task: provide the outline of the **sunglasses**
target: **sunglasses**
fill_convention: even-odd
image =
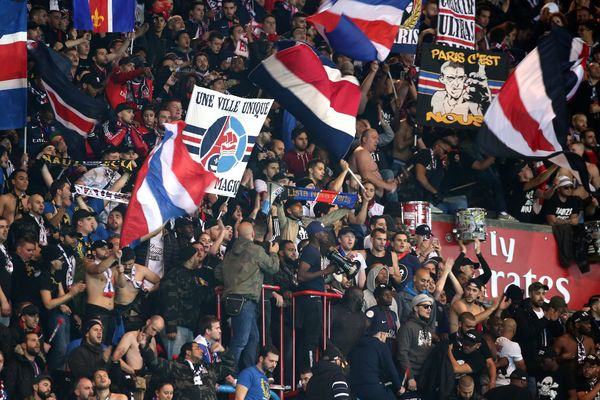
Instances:
[[[423,308],[426,309],[432,309],[432,305],[430,304],[427,304],[423,305],[418,305],[418,306]]]

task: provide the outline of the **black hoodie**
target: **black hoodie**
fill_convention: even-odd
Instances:
[[[306,391],[306,400],[347,400],[351,399],[349,387],[347,383],[346,378],[341,368],[336,364],[330,361],[321,360],[313,368],[313,377],[309,380]]]

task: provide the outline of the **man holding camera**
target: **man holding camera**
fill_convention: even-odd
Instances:
[[[306,228],[309,239],[309,243],[302,252],[299,259],[298,275],[299,291],[311,290],[312,291],[325,292],[325,284],[324,277],[337,271],[336,265],[331,264],[325,269],[321,269],[322,251],[321,247],[327,247],[328,235],[322,222],[313,221]],[[314,349],[318,346],[323,323],[322,306],[321,296],[302,296],[298,298],[297,327],[303,332],[296,337],[302,338],[300,358],[301,367],[312,366],[314,358]]]

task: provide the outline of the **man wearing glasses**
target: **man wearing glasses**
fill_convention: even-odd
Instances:
[[[413,298],[411,304],[412,312],[410,318],[399,331],[397,358],[399,362],[401,375],[405,373],[408,378],[408,387],[409,391],[416,391],[419,385],[418,380],[419,375],[422,365],[432,349],[432,333],[429,321],[431,317],[433,303],[433,299],[429,296],[425,294],[419,294]]]
[[[543,212],[546,218],[546,222],[550,225],[578,225],[580,216],[582,208],[582,201],[577,197],[573,196],[574,184],[570,177],[564,176],[559,176],[554,195],[544,204]]]

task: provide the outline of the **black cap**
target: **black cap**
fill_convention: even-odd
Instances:
[[[123,103],[118,104],[115,109],[115,114],[119,114],[121,112],[125,110],[134,110],[134,108],[130,103],[126,102],[121,102]]]
[[[105,240],[96,240],[98,241],[94,241],[91,247],[92,250],[96,250],[96,249],[104,247],[108,247],[109,249],[113,247],[112,243]]]
[[[28,21],[27,24],[27,30],[34,30],[40,27],[40,25],[33,21]]]
[[[124,57],[120,59],[118,65],[120,66],[131,63],[135,64],[135,61],[133,57]]]
[[[521,288],[516,285],[512,284],[506,288],[505,293],[504,293],[507,298],[511,300],[513,304],[521,302],[523,299],[523,292]]]
[[[64,259],[64,255],[63,251],[56,245],[50,244],[49,245],[42,247],[41,253],[44,260],[48,262],[61,259]]]
[[[95,88],[99,89],[103,87],[103,81],[99,75],[94,72],[91,72],[86,74],[82,77],[81,81],[82,85],[84,83],[90,85]]]
[[[545,347],[539,350],[538,351],[537,356],[540,358],[553,358],[557,356],[557,355],[553,348],[551,347]]]
[[[593,354],[589,354],[584,358],[583,363],[588,363],[596,366],[600,365],[600,359],[597,355]]]
[[[180,255],[179,260],[181,264],[185,263],[186,262],[192,258],[197,252],[196,248],[195,248],[191,246],[188,246],[180,250]]]
[[[84,335],[95,325],[99,325],[103,326],[103,325],[100,319],[94,318],[93,318],[86,321],[85,322],[82,326],[82,334]]]
[[[592,321],[592,317],[588,312],[584,311],[579,311],[572,314],[571,318],[572,322],[577,323],[584,322],[588,322]]]
[[[465,266],[469,265],[473,266],[474,269],[479,269],[479,263],[473,262],[470,258],[466,257],[464,257],[461,263],[461,266]]]
[[[85,209],[80,209],[76,211],[75,211],[72,216],[71,218],[71,222],[73,226],[76,226],[78,221],[85,218],[90,217],[95,217],[96,213],[95,212],[91,212]]]
[[[174,228],[177,229],[193,224],[193,222],[188,218],[182,217],[178,217],[180,218],[176,218],[174,224]]]
[[[477,277],[475,278],[471,278],[467,283],[465,286],[474,285],[479,289],[484,286],[483,282]]]
[[[355,231],[349,226],[345,226],[341,228],[338,233],[338,237],[340,237],[349,233],[351,233],[354,235],[356,235]]]
[[[39,384],[41,381],[46,380],[53,384],[53,380],[51,376],[47,374],[41,374],[33,378],[33,384]]]
[[[378,288],[377,286],[373,292],[374,297],[376,297],[376,298],[387,290],[393,290],[391,286],[385,285],[379,285]]]
[[[547,285],[543,284],[540,282],[535,282],[530,285],[528,290],[531,292],[535,292],[540,290],[543,289],[547,291],[549,288]]]
[[[461,339],[466,343],[481,343],[483,339],[480,333],[480,332],[475,329],[471,329],[464,334]]]
[[[21,309],[20,314],[20,316],[26,315],[30,316],[39,314],[39,310],[38,307],[33,304],[29,304],[27,305]]]
[[[314,205],[313,210],[314,213],[317,218],[319,218],[326,215],[333,206],[334,205],[326,203],[320,202],[319,202]]]
[[[525,381],[528,379],[527,374],[524,370],[517,368],[510,374],[510,379],[520,380],[524,380]]]
[[[428,225],[424,224],[417,226],[415,232],[416,235],[425,236],[433,236],[431,229]]]

